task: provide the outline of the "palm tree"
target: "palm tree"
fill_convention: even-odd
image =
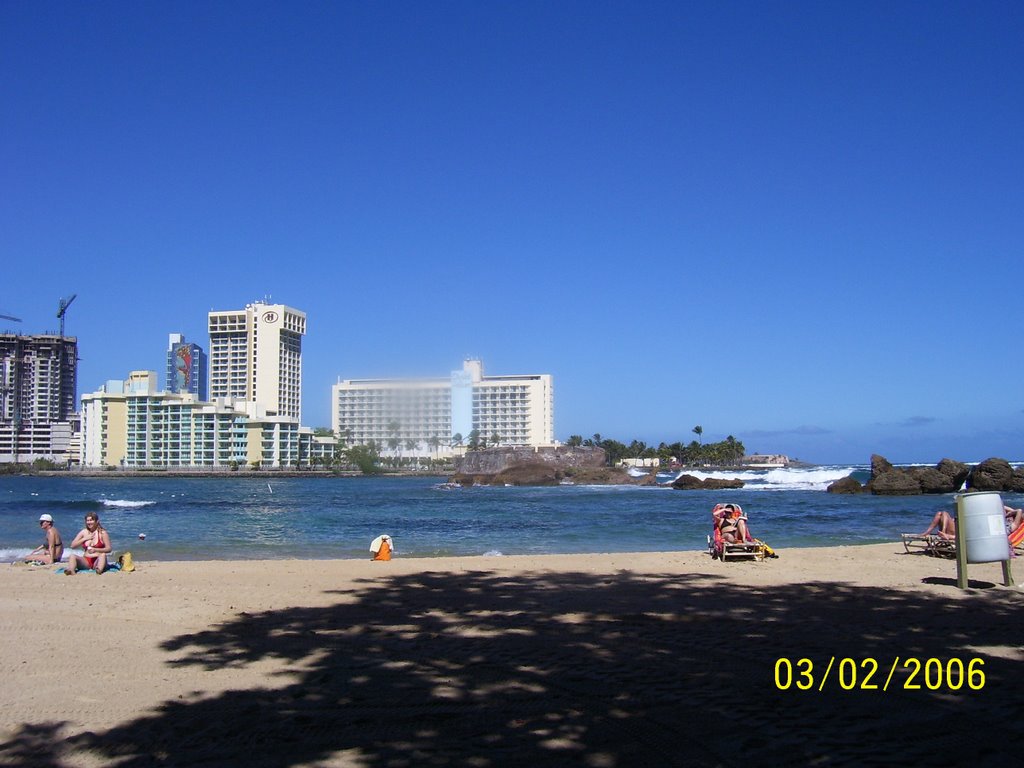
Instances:
[[[441,442],[440,438],[435,435],[428,438],[428,443],[430,447],[433,451],[435,460],[438,458],[437,454]]]
[[[389,448],[393,451],[397,450],[399,458],[401,454],[399,435],[401,427],[400,423],[396,420],[393,419],[385,426],[390,436],[388,443]]]
[[[495,432],[491,434],[490,443],[492,447],[497,447],[499,444],[501,439],[499,433]]]
[[[693,428],[692,432],[698,436],[698,440],[700,440],[702,446],[702,439],[703,430],[702,426],[698,425]]]

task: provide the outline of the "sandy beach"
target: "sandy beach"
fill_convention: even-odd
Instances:
[[[999,564],[970,565],[971,590],[956,589],[954,562],[904,552],[897,544],[782,551],[778,560],[720,563],[699,552],[329,561],[140,562],[135,573],[55,575],[50,568],[0,567],[0,619],[3,667],[0,764],[26,766],[264,765],[271,766],[736,765],[946,765],[1014,760],[1016,714],[1024,700],[1024,590],[1003,586]]]

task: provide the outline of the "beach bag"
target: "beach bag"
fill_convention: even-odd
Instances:
[[[120,566],[120,570],[124,572],[133,572],[135,568],[132,555],[130,552],[126,552],[118,558],[118,565]]]
[[[761,547],[762,551],[764,557],[769,558],[778,558],[776,551],[760,539],[755,539],[755,542]]]

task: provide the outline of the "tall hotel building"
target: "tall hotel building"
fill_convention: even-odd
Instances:
[[[157,392],[157,374],[152,371],[132,371],[126,381],[108,381],[99,391],[82,396],[82,464],[89,467],[160,468],[218,468],[227,470],[242,465],[258,467],[296,467],[334,455],[334,440],[314,436],[312,430],[300,426],[297,420],[281,416],[267,417],[256,402],[219,400],[203,403],[190,393]]]
[[[269,417],[282,416],[301,421],[301,342],[306,330],[306,314],[286,306],[255,302],[238,311],[213,311],[208,314],[210,342],[210,395],[211,399],[226,398],[259,403]]]
[[[60,461],[70,459],[72,435],[76,432],[77,338],[52,334],[36,335],[0,334],[0,463],[32,461],[40,457]]]
[[[553,413],[553,382],[550,374],[495,376],[484,376],[480,360],[465,360],[462,370],[452,372],[449,378],[423,379],[372,379],[340,381],[332,387],[332,425],[334,432],[353,444],[366,444],[372,440],[385,451],[392,445],[405,456],[451,456],[456,437],[461,437],[463,446],[474,431],[490,445],[540,447],[554,444]]]
[[[203,349],[196,344],[187,342],[181,333],[171,333],[167,353],[166,392],[177,394],[191,393],[201,401],[207,400],[207,358]]]

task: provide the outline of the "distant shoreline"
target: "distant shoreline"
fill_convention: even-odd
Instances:
[[[368,475],[356,470],[327,471],[319,470],[267,470],[221,471],[177,469],[129,470],[111,470],[47,470],[27,472],[19,475],[12,474],[8,476],[114,478],[213,478],[233,479],[242,478],[263,479],[286,478],[320,478],[324,479],[362,477],[408,477],[445,478],[444,473],[409,471],[384,471]]]
[[[262,479],[285,478],[308,478],[401,477],[447,478],[451,472],[386,469],[374,474],[365,474],[358,470],[335,470],[312,469],[305,470],[285,469],[235,470],[225,469],[213,470],[205,468],[104,469],[92,468],[77,468],[66,470],[28,470],[24,472],[4,474],[0,477],[9,476],[107,478],[245,478]],[[651,472],[674,472],[738,472],[780,469],[809,469],[820,465],[791,460],[788,464],[775,467],[757,466],[692,466],[668,469],[652,468]]]

